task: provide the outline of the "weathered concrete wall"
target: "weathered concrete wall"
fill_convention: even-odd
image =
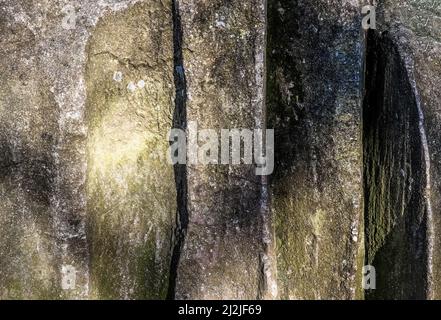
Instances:
[[[361,8],[358,1],[270,1],[268,12],[269,31],[268,50],[268,126],[276,129],[276,164],[274,174],[271,178],[271,205],[277,241],[277,260],[280,297],[286,299],[349,299],[361,296],[361,268],[363,261],[363,224],[362,153],[361,130],[364,33],[361,27]]]

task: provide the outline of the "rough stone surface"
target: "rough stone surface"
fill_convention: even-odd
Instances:
[[[1,0],[0,5],[1,50],[0,55],[0,137],[1,141],[0,198],[0,298],[163,298],[167,289],[169,249],[176,205],[174,199],[176,194],[172,168],[157,164],[159,160],[148,157],[167,146],[166,133],[172,122],[173,93],[171,5],[169,1],[143,1],[144,5],[132,6],[137,1],[78,1],[74,2],[76,17],[74,29],[66,29],[66,5],[72,5],[72,1],[17,1]],[[118,73],[114,78],[114,71],[122,71],[123,79]],[[136,88],[127,85],[129,81],[134,81]],[[104,20],[94,27],[102,16]],[[86,105],[88,116],[85,120]],[[112,13],[123,10],[121,14]]]
[[[374,144],[383,149],[382,157],[376,159],[379,169],[375,172],[377,185],[371,187],[372,194],[366,215],[373,228],[368,227],[366,250],[368,261],[376,266],[378,288],[370,294],[368,298],[420,299],[441,297],[441,288],[439,283],[441,262],[439,233],[441,224],[439,216],[440,204],[440,167],[439,163],[440,143],[440,106],[441,96],[438,88],[441,83],[440,71],[441,61],[441,7],[439,1],[400,1],[388,0],[379,2],[378,10],[379,30],[374,38],[374,45],[380,43],[380,50],[383,54],[378,63],[385,65],[384,89],[376,93],[384,95],[384,103],[375,103],[386,112],[381,116],[383,125],[377,128],[378,135],[373,137]],[[381,139],[394,137],[396,141],[380,142]]]
[[[363,261],[363,226],[362,151],[361,130],[364,33],[361,27],[361,7],[359,1],[270,1],[268,12],[269,25],[268,52],[268,126],[276,129],[276,164],[274,174],[271,178],[271,208],[275,225],[278,280],[280,297],[286,299],[342,299],[361,298],[361,268]]]
[[[167,137],[173,121],[173,50],[171,1],[151,1],[143,4],[136,4],[130,9],[106,16],[100,20],[91,35],[87,49],[88,57],[86,69],[88,142],[87,191],[87,209],[89,221],[90,267],[92,297],[107,298],[165,298],[168,286],[172,234],[176,212],[176,191],[173,166],[165,159],[169,145]]]
[[[441,5],[439,0],[382,0],[377,2],[377,29],[366,33],[361,27],[361,7],[370,1],[355,0],[77,0],[0,0],[0,243],[0,299],[164,299],[355,299],[412,299],[441,298],[441,92]],[[204,129],[275,129],[275,170],[271,177],[256,176],[256,165],[171,165],[167,163],[168,131],[172,126],[188,130],[194,124]],[[377,289],[364,294],[361,280],[363,263],[375,266]]]
[[[272,261],[270,231],[266,228],[268,215],[264,203],[266,199],[262,193],[262,178],[255,175],[255,165],[212,165],[208,166],[189,164],[187,169],[188,201],[188,227],[179,265],[176,292],[176,298],[231,299],[252,299],[276,295]],[[199,129],[223,129],[242,128],[251,129],[264,127],[264,107],[265,0],[241,1],[217,0],[213,1],[185,0],[176,2],[182,23],[182,38],[183,68],[185,72],[187,96],[187,122],[196,121]]]
[[[428,279],[420,275],[427,274],[426,251],[426,228],[425,183],[423,149],[419,127],[419,118],[418,109],[405,65],[397,49],[387,35],[379,36],[372,32],[368,35],[367,72],[367,88],[364,110],[364,129],[366,228],[366,245],[367,263],[374,266],[378,272],[377,281],[377,289],[369,293],[368,297],[399,298],[424,298]]]

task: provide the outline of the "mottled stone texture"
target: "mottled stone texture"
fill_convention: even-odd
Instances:
[[[24,32],[21,50],[16,50],[12,44],[11,28],[2,38],[1,47],[0,77],[2,85],[0,89],[0,161],[0,298],[50,298],[60,295],[58,267],[60,262],[54,253],[57,249],[56,233],[54,229],[54,217],[51,205],[55,184],[56,168],[53,153],[55,148],[54,143],[58,138],[57,107],[53,94],[49,90],[49,85],[40,74],[32,75],[36,68],[27,68],[17,69],[17,60],[28,54],[35,44],[31,34]],[[2,19],[2,30],[6,29],[6,21]]]
[[[254,299],[274,296],[276,289],[272,277],[271,240],[267,226],[267,213],[263,203],[267,200],[261,194],[263,179],[255,174],[255,167],[251,165],[211,165],[207,166],[188,164],[187,169],[188,203],[188,221],[187,232],[177,272],[176,298],[229,299]],[[210,128],[216,130],[234,128],[244,128],[251,129],[264,127],[264,107],[265,0],[239,1],[217,0],[213,1],[193,0],[176,1],[181,22],[183,63],[186,81],[187,105],[187,123],[195,120],[200,129]]]
[[[366,32],[361,28],[361,0],[77,0],[0,0],[0,299],[153,299],[272,299],[441,298],[441,22],[441,6],[437,0],[377,0],[377,30]],[[193,123],[200,129],[275,129],[275,169],[270,177],[256,176],[255,165],[207,165],[190,163],[173,167],[166,160],[170,127],[189,128]],[[377,290],[364,293],[361,288],[362,264],[375,266]],[[75,15],[69,19],[66,5],[74,5]]]
[[[176,193],[173,168],[163,160],[168,146],[167,133],[172,124],[173,102],[173,53],[171,1],[135,1],[4,1],[0,3],[0,78],[2,84],[0,88],[0,298],[164,298],[167,291],[172,233],[176,211]],[[73,30],[63,28],[67,3],[75,6],[76,20]],[[120,81],[113,80],[116,71],[123,73]]]
[[[361,271],[363,244],[362,216],[363,211],[361,126],[364,35],[361,25],[361,11],[358,1],[270,1],[268,11],[268,92],[267,103],[269,122],[268,126],[276,129],[276,168],[271,180],[271,206],[277,241],[277,266],[280,297],[286,299],[344,299],[361,298]]]
[[[63,298],[87,296],[88,278],[87,268],[88,260],[85,237],[85,206],[83,188],[84,143],[85,133],[81,121],[81,101],[83,97],[81,89],[81,55],[76,47],[83,36],[82,29],[78,30],[80,39],[74,40],[71,33],[61,29],[61,3],[43,2],[37,7],[35,1],[1,1],[1,40],[0,69],[1,78],[0,101],[1,170],[0,181],[1,189],[0,198],[0,298]],[[72,280],[71,276],[75,276],[75,286],[70,290],[61,290],[61,283]]]
[[[92,297],[105,298],[165,298],[167,293],[172,234],[176,211],[176,191],[173,166],[166,161],[168,145],[168,132],[172,125],[173,113],[173,50],[171,1],[150,1],[116,14],[108,15],[99,21],[91,36],[87,50],[88,58],[86,67],[88,143],[87,148],[87,209],[89,221],[90,267]]]
[[[377,289],[369,292],[367,298],[424,298],[427,286],[427,278],[421,275],[427,274],[427,243],[425,191],[424,155],[419,124],[418,108],[405,66],[399,52],[387,35],[379,36],[374,32],[370,32],[367,40],[369,45],[367,55],[366,85],[367,89],[364,110],[365,197],[366,211],[366,257],[367,263],[374,266],[378,272]]]
[[[441,264],[440,241],[441,224],[439,212],[441,208],[440,187],[440,107],[441,97],[439,88],[441,84],[441,7],[439,1],[404,1],[388,0],[379,2],[379,31],[368,40],[368,47],[377,58],[368,70],[368,78],[383,73],[380,80],[383,85],[377,83],[372,87],[377,89],[371,95],[369,107],[374,106],[377,110],[372,117],[378,117],[379,123],[368,123],[366,158],[370,162],[365,172],[372,183],[367,190],[366,202],[367,206],[366,217],[367,225],[366,250],[368,261],[377,268],[378,289],[369,294],[367,298],[395,298],[410,299],[441,298]]]

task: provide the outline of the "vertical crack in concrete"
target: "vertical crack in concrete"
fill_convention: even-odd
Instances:
[[[178,268],[189,219],[187,205],[187,169],[185,164],[175,164],[175,178],[177,193],[177,204],[176,225],[172,240],[172,252],[167,299],[174,299]],[[182,44],[183,33],[179,8],[179,0],[172,0],[173,35],[174,59],[174,80],[176,92],[175,101],[175,107],[173,121],[173,127],[178,129],[185,130],[187,120],[186,105],[187,93],[185,72],[183,59]]]

